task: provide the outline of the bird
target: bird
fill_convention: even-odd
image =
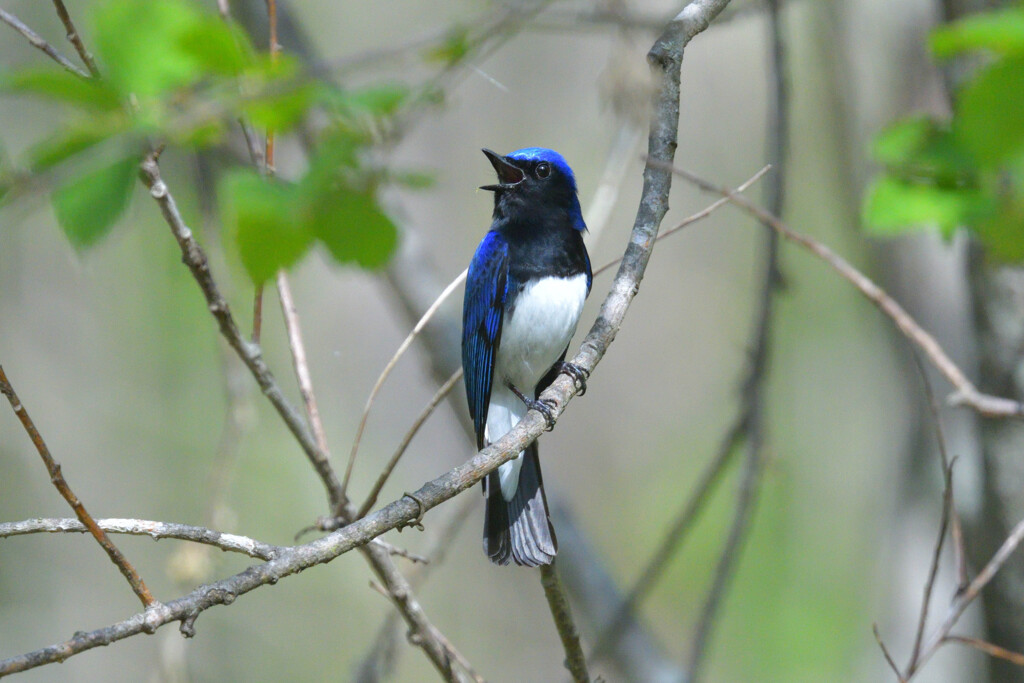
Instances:
[[[466,392],[478,450],[502,438],[531,408],[540,411],[552,428],[552,405],[537,399],[561,372],[571,376],[581,394],[587,389],[585,370],[564,360],[592,283],[592,268],[582,235],[587,230],[581,210],[575,177],[565,158],[551,149],[531,147],[502,156],[488,149],[482,150],[497,173],[498,183],[479,188],[495,193],[491,227],[478,246],[468,268],[463,310],[462,359]],[[482,480],[486,504],[483,537],[484,552],[494,564],[533,567],[552,564],[557,552],[557,540],[550,519],[540,468],[538,446],[535,442]]]

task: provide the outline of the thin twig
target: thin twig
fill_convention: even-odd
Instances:
[[[906,681],[896,664],[888,649],[880,635],[879,629],[877,624],[872,624],[873,632],[876,642],[880,648],[886,661],[896,676],[899,683],[906,683]]]
[[[1008,661],[1015,665],[1024,667],[1024,655],[976,638],[956,635],[949,635],[944,639],[948,642],[954,642],[970,646],[984,653],[994,657]]]
[[[240,535],[219,532],[208,528],[160,521],[133,519],[110,518],[95,520],[96,525],[106,532],[150,537],[154,539],[174,539],[193,542],[231,552],[240,553],[257,559],[268,560],[274,559],[283,551],[283,547],[265,543]],[[18,522],[0,523],[0,538],[37,533],[87,533],[90,529],[79,520],[67,518],[38,518]]]
[[[825,262],[856,288],[894,322],[901,332],[923,351],[929,360],[956,390],[948,399],[949,405],[970,407],[983,416],[993,418],[1024,417],[1024,405],[1011,399],[993,396],[980,392],[945,352],[931,334],[925,331],[899,304],[874,282],[825,245],[808,236],[793,230],[779,218],[756,205],[729,188],[717,186],[683,169],[672,167],[672,172],[704,190],[720,194],[770,226],[785,238],[800,245]],[[666,168],[660,162],[650,161],[652,165]]]
[[[65,69],[82,78],[89,78],[90,74],[73,63],[58,51],[48,42],[8,11],[0,9],[0,20],[12,27],[22,35],[35,47],[39,49]]]
[[[62,0],[53,0],[54,7],[67,32],[67,38],[73,45],[92,77],[97,78],[100,76],[99,70],[92,56],[86,48]]]
[[[147,609],[159,604],[152,595],[134,568],[97,523],[71,489],[62,474],[61,467],[53,458],[42,437],[0,365],[0,390],[8,399],[15,414],[21,423],[43,461],[50,475],[51,481],[61,495],[73,509],[78,519],[89,531],[127,580],[135,593]]]
[[[917,666],[913,671],[908,671],[908,679],[921,669],[943,642],[948,639],[948,635],[966,609],[1002,567],[1024,538],[1024,520],[1021,520],[1014,528],[990,560],[963,592],[955,597],[943,622],[922,647]]]
[[[403,341],[378,378],[366,402],[356,431],[342,483],[342,493],[346,492],[360,443],[367,421],[369,413],[381,388],[399,360],[445,301],[457,287],[465,281],[468,270],[464,270],[453,281],[448,284],[430,307],[426,310],[412,330]]]
[[[400,459],[419,430],[440,403],[451,391],[456,384],[462,377],[463,371],[459,369],[453,373],[449,379],[438,390],[407,432],[403,439],[381,473],[364,502],[357,513],[357,518],[364,516],[376,502],[379,494]]]
[[[953,497],[952,472],[952,462],[949,460],[944,432],[942,428],[938,404],[922,360],[916,352],[912,354],[925,391],[927,402],[935,428],[944,483],[942,512],[940,519],[939,532],[924,589],[921,609],[910,658],[906,668],[908,672],[915,670],[919,655],[942,552],[951,517],[956,514]]]
[[[566,655],[565,665],[575,683],[589,683],[590,679],[587,669],[586,660],[580,642],[579,634],[575,625],[565,592],[559,579],[556,568],[556,561],[548,565],[540,565],[541,582],[556,627]]]
[[[687,663],[688,681],[697,681],[707,654],[707,644],[722,600],[731,579],[751,521],[758,494],[763,468],[761,422],[759,418],[751,421],[745,430],[747,453],[735,505],[734,518],[715,571],[713,581],[694,631]]]
[[[309,370],[297,312],[287,276],[283,270],[277,274],[277,288],[295,370],[310,426],[317,444],[322,452],[329,458],[330,456],[327,444],[325,431],[320,416]]]

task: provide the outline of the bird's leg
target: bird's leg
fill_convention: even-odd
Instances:
[[[557,372],[569,375],[574,381],[578,390],[578,395],[581,396],[585,394],[587,389],[587,385],[586,380],[588,379],[589,373],[579,366],[570,362],[560,361],[556,364]]]
[[[543,415],[546,423],[546,431],[550,431],[554,428],[555,420],[552,411],[555,406],[554,402],[549,400],[540,400],[531,398],[527,396],[512,384],[508,384],[509,389],[531,410],[535,410]]]

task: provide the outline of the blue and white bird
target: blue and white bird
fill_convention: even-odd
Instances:
[[[495,192],[492,227],[478,247],[469,267],[464,303],[462,349],[465,386],[479,449],[503,437],[531,409],[540,410],[551,423],[550,406],[536,399],[561,371],[571,375],[585,391],[584,371],[564,360],[592,283],[591,264],[583,241],[584,223],[573,173],[561,154],[545,148],[525,148],[503,157],[484,148],[500,182],[480,188]],[[483,543],[485,552],[494,563],[536,566],[553,562],[557,547],[544,493],[536,443],[484,479],[486,507]]]

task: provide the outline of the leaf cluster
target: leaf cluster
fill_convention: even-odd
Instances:
[[[873,142],[873,157],[885,167],[869,188],[863,208],[864,223],[875,235],[892,235],[923,227],[934,227],[947,237],[960,226],[968,227],[994,258],[1009,261],[1024,261],[1024,4],[973,16],[935,30],[931,37],[931,50],[940,59],[975,57],[983,62],[956,92],[952,116],[947,122],[921,116],[900,120],[881,132]]]
[[[330,122],[304,177],[295,185],[272,179],[250,168],[229,170],[217,184],[225,226],[234,236],[242,263],[254,281],[260,282],[294,263],[317,241],[338,261],[376,268],[387,260],[397,241],[397,229],[381,210],[376,196],[384,175],[366,161],[376,128],[401,105],[409,93],[405,87],[387,84],[346,90],[311,77],[287,54],[273,60],[257,51],[246,34],[237,26],[190,0],[103,0],[92,9],[90,38],[102,72],[100,78],[87,78],[53,67],[20,68],[0,75],[3,92],[36,97],[63,107],[69,113],[66,123],[28,151],[25,173],[3,172],[0,191],[16,188],[20,180],[43,178],[54,187],[52,198],[56,218],[72,245],[81,250],[95,244],[108,234],[128,205],[140,161],[157,144],[194,152],[222,144],[241,118],[262,129],[285,133],[301,123],[313,107],[324,109]]]

